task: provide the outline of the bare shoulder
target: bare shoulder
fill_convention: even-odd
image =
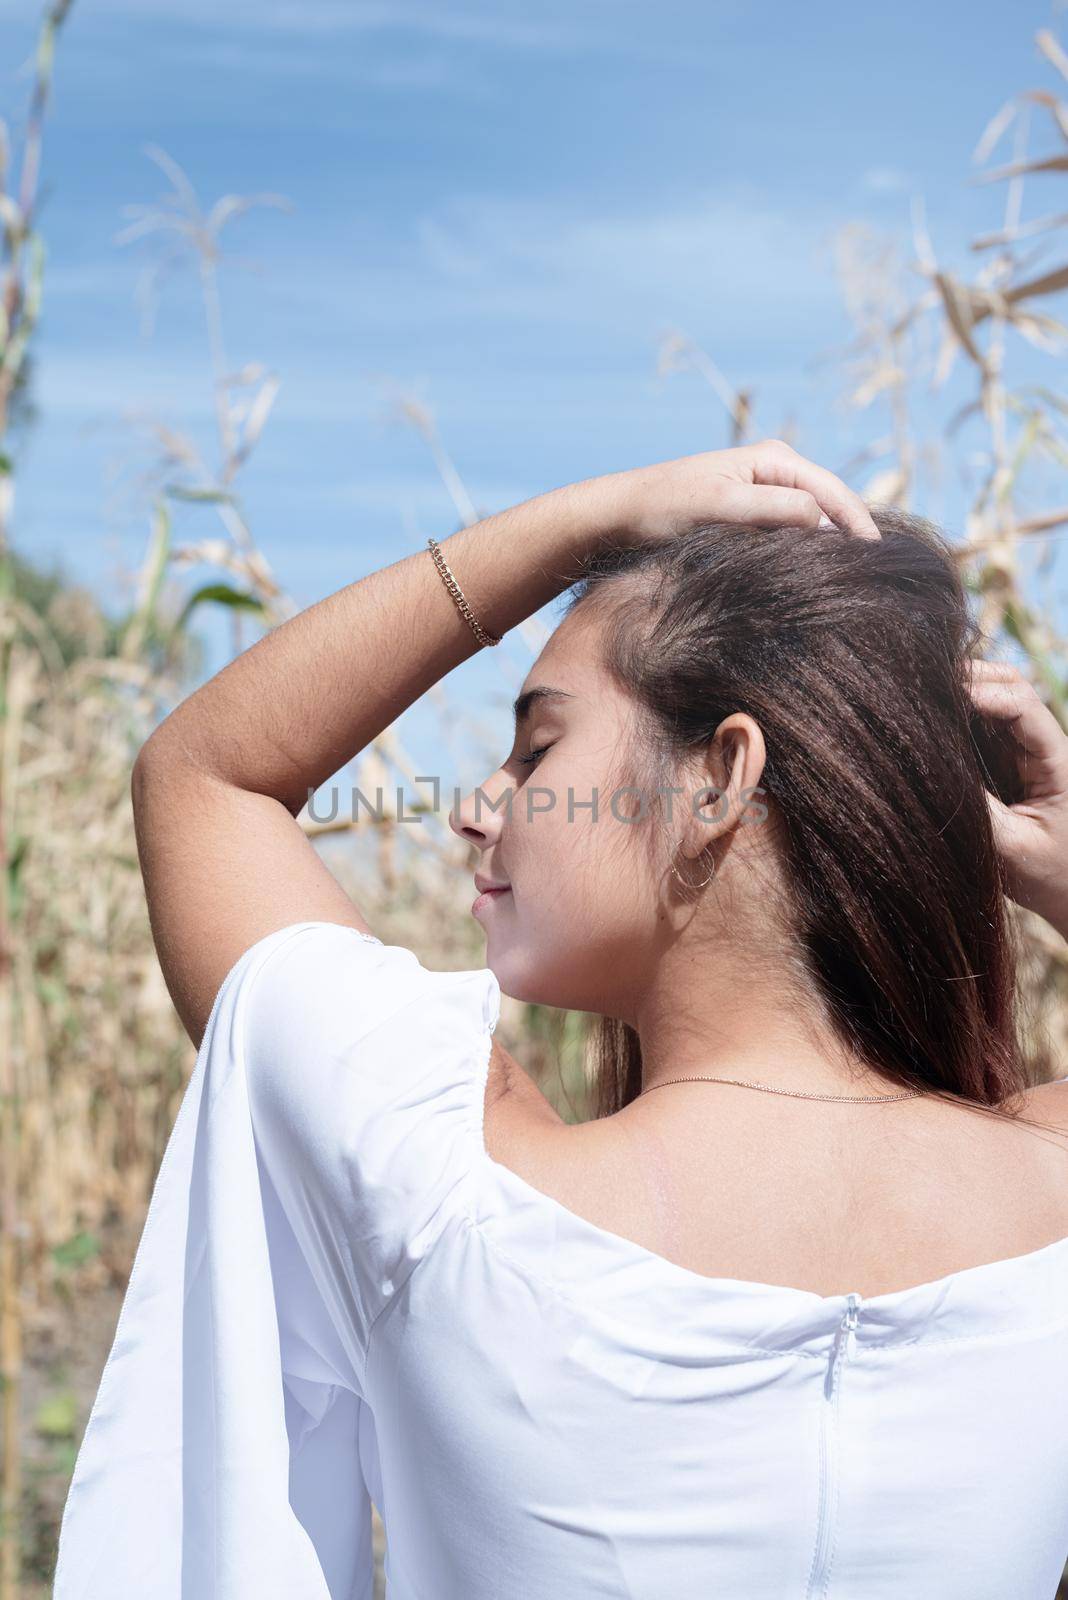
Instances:
[[[494,1037],[487,1080],[484,1113],[484,1131],[486,1146],[491,1156],[506,1165],[530,1160],[532,1151],[544,1157],[546,1143],[555,1133],[569,1126],[519,1062]]]
[[[1024,1116],[1033,1117],[1051,1125],[1068,1137],[1068,1081],[1055,1081],[1036,1086],[1027,1091]]]

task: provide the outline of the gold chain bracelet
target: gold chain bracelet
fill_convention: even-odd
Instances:
[[[501,640],[490,635],[483,629],[476,618],[446,562],[435,539],[429,537],[427,543],[434,561],[445,584],[461,613],[469,624],[481,644],[485,646],[493,646],[499,644]]]

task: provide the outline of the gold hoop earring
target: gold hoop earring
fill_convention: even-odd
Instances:
[[[680,883],[687,889],[701,889],[711,882],[715,874],[715,862],[712,858],[711,866],[711,870],[706,878],[699,883],[692,883],[682,878],[678,871],[673,860],[670,865],[670,870]]]

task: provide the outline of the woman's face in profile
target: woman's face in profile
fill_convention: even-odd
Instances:
[[[662,922],[662,879],[669,856],[657,867],[652,857],[654,791],[645,790],[627,765],[628,742],[637,709],[600,665],[598,620],[577,611],[564,620],[549,640],[524,681],[516,736],[507,759],[464,799],[449,824],[479,849],[478,876],[510,889],[483,899],[475,913],[487,939],[487,963],[508,995],[561,1008],[595,1011],[627,1018],[629,997],[651,959],[651,949]]]

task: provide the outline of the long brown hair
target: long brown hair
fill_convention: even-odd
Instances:
[[[651,763],[658,784],[676,761],[710,742],[719,723],[733,711],[748,712],[760,726],[766,747],[762,797],[780,824],[793,954],[847,1049],[900,1085],[1013,1115],[1029,1082],[1016,1027],[1016,948],[986,796],[987,788],[1008,804],[1022,797],[1014,747],[1004,728],[980,715],[967,689],[966,662],[986,641],[972,617],[950,544],[932,523],[896,509],[874,508],[881,541],[866,541],[839,531],[710,523],[663,543],[602,550],[588,557],[565,611],[597,606],[605,667],[640,709],[640,762]],[[600,1018],[594,1029],[596,1115],[611,1115],[641,1091],[641,1048],[636,1030],[614,1018]]]

